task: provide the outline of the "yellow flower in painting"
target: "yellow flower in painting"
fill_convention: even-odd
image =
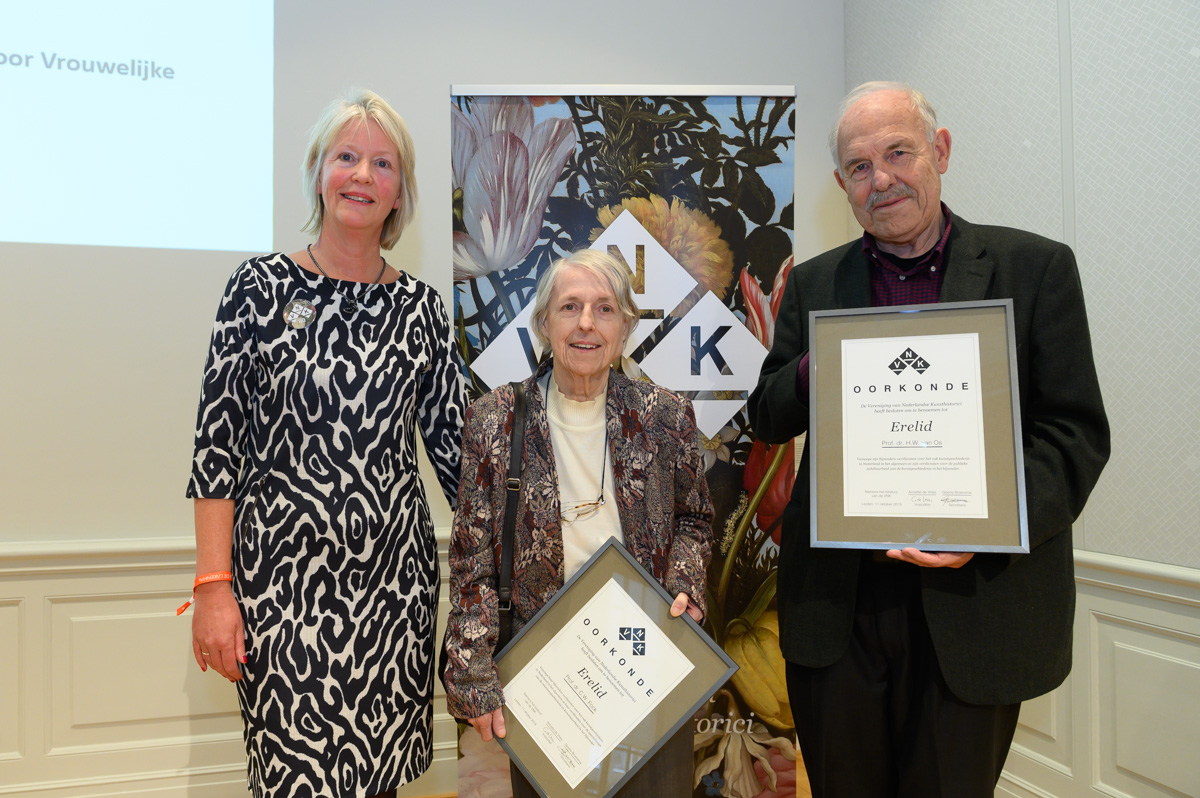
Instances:
[[[751,709],[762,720],[776,729],[791,730],[795,725],[785,682],[785,663],[779,648],[779,624],[776,610],[770,610],[763,613],[753,625],[747,624],[744,618],[737,618],[725,642],[725,650],[740,668],[732,677],[733,684]]]
[[[732,282],[733,256],[728,244],[721,238],[721,228],[702,212],[688,207],[676,197],[669,202],[659,195],[652,195],[648,198],[627,198],[617,205],[603,207],[598,212],[598,220],[603,228],[592,231],[593,242],[623,211],[627,210],[701,286],[701,296],[706,288],[723,300]],[[643,286],[635,286],[635,290],[641,290]]]

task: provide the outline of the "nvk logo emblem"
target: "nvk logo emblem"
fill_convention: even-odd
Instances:
[[[623,641],[631,641],[632,645],[632,654],[638,656],[646,654],[646,645],[645,628],[641,627],[619,627],[619,639]]]
[[[922,374],[931,366],[925,359],[921,357],[910,347],[905,350],[902,354],[891,362],[889,369],[898,375],[906,369],[910,367],[920,374]]]
[[[285,323],[295,329],[302,329],[315,321],[316,311],[314,304],[308,300],[294,299],[284,306],[282,313]]]

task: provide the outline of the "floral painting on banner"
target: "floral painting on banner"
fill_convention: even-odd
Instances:
[[[756,798],[796,795],[799,764],[778,639],[775,593],[781,518],[795,478],[794,445],[767,446],[757,441],[746,417],[746,402],[771,343],[784,284],[793,264],[794,92],[747,96],[592,94],[548,96],[463,94],[452,96],[454,326],[472,400],[502,383],[528,376],[543,355],[529,325],[537,278],[552,261],[582,246],[605,249],[629,266],[641,315],[619,365],[630,378],[652,381],[691,399],[701,433],[707,477],[715,508],[713,561],[709,571],[707,631],[741,667],[695,718],[693,795]],[[462,726],[459,796],[508,797],[507,758]]]

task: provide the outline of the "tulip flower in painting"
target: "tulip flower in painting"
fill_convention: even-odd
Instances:
[[[757,281],[747,270],[743,269],[739,278],[747,312],[746,325],[763,345],[769,349],[772,345],[775,324],[787,279],[794,265],[794,256],[790,256],[782,263],[774,280],[771,293],[765,296]]]
[[[759,528],[770,533],[772,541],[778,545],[780,541],[781,519],[794,487],[796,472],[794,466],[794,441],[770,446],[756,439],[752,446],[743,475],[743,488],[751,494],[758,489],[772,462],[781,448],[786,450],[783,455],[784,465],[778,471],[758,506],[755,518]]]
[[[452,157],[453,187],[456,206],[461,199],[461,228],[453,234],[453,267],[455,280],[470,279],[502,271],[520,263],[529,253],[539,237],[548,199],[576,143],[575,130],[568,119],[546,119],[535,125],[533,107],[528,97],[483,97],[475,98],[467,114],[452,104]]]

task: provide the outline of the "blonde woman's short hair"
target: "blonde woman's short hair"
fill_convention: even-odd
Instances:
[[[347,125],[353,123],[364,124],[375,121],[398,151],[401,181],[400,206],[389,213],[382,228],[380,246],[389,251],[414,216],[418,195],[415,174],[415,152],[411,136],[402,117],[380,96],[368,90],[355,90],[329,104],[309,133],[309,140],[302,166],[302,186],[311,214],[301,231],[320,236],[325,208],[321,192],[321,171],[329,150]]]

